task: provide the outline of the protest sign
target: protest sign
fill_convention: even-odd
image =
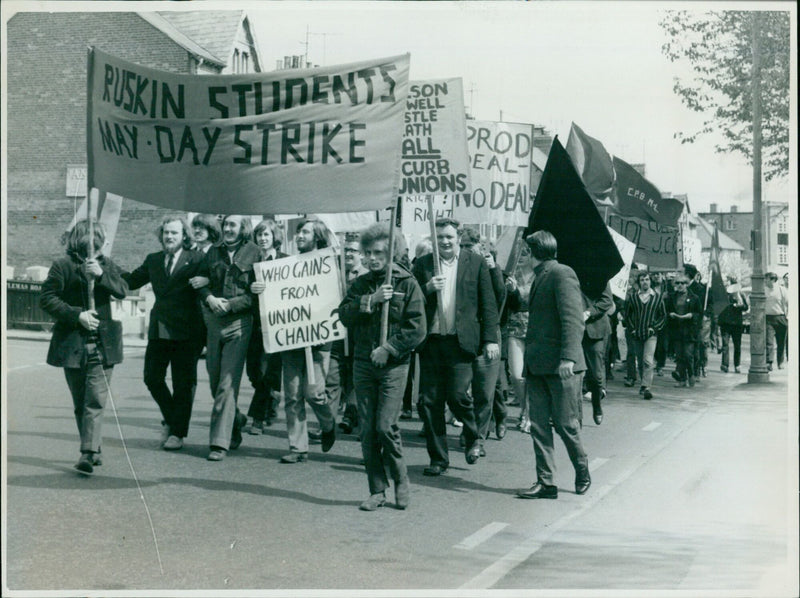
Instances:
[[[259,295],[259,308],[265,352],[271,353],[322,344],[345,337],[345,330],[339,321],[337,310],[342,298],[339,280],[337,257],[332,249],[328,248],[283,258],[254,264],[256,280],[266,283],[265,291]]]
[[[666,226],[676,226],[684,207],[682,202],[677,199],[663,196],[660,191],[632,166],[614,155],[613,162],[616,175],[616,208],[620,214],[637,217],[646,220],[651,220]]]
[[[511,226],[526,226],[531,205],[529,193],[532,143],[532,126],[525,124],[479,121],[467,121],[467,137],[470,160],[472,193],[457,195],[454,202],[454,217],[463,223],[497,224]]]
[[[410,81],[405,113],[402,145],[401,176],[399,195],[434,193],[468,193],[470,189],[470,169],[467,148],[462,82],[460,78],[442,80]]]
[[[411,195],[402,198],[401,207],[401,228],[412,258],[415,248],[419,241],[431,235],[430,224],[426,195]],[[453,195],[433,195],[434,219],[445,217],[453,217]]]
[[[409,55],[321,68],[213,76],[174,74],[147,68],[92,49],[89,58],[87,151],[89,159],[89,185],[146,203],[184,211],[249,214],[366,211],[389,207],[397,200],[403,120],[408,83]]]
[[[634,262],[645,264],[651,268],[668,269],[678,269],[678,249],[679,245],[678,228],[661,225],[653,221],[647,221],[634,217],[623,216],[612,211],[608,216],[607,225],[637,245]]]
[[[702,241],[698,238],[684,234],[682,237],[682,260],[683,264],[691,264],[699,267],[703,260],[702,251]]]
[[[613,229],[608,227],[610,233],[624,262],[622,269],[608,282],[613,295],[621,299],[625,299],[627,293],[629,281],[631,266],[633,262],[636,249],[636,245]]]
[[[323,221],[332,233],[359,232],[378,221],[378,217],[375,211],[366,211],[364,212],[351,212],[331,214],[319,214],[318,218]]]

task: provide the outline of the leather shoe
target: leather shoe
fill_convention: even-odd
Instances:
[[[480,457],[484,457],[486,456],[486,452],[483,444],[481,443],[479,447],[479,455]]]
[[[93,473],[93,453],[82,453],[80,458],[74,467],[82,474],[89,474]]]
[[[307,460],[307,453],[293,452],[288,454],[281,457],[280,460],[281,463],[290,464],[306,462]]]
[[[396,507],[401,510],[408,508],[410,497],[410,487],[409,478],[405,476],[405,478],[395,483],[395,489]]]
[[[552,486],[544,485],[538,482],[529,489],[525,490],[519,490],[517,493],[517,497],[525,499],[556,499],[558,495],[558,490],[556,486]]]
[[[470,449],[466,451],[465,456],[467,464],[475,464],[478,460],[480,456],[480,446],[478,442],[475,442]]]
[[[424,468],[423,475],[428,476],[439,476],[443,474],[447,471],[448,467],[445,465],[434,464]]]
[[[591,479],[588,471],[583,474],[577,477],[575,484],[575,490],[576,494],[581,495],[585,494],[591,486]]]
[[[459,435],[459,447],[462,448],[466,448],[466,439],[463,432]]]
[[[596,425],[600,425],[603,420],[603,413],[601,405],[599,396],[593,396],[592,401],[593,415],[593,419]]]
[[[229,446],[230,450],[235,450],[241,445],[243,440],[242,433],[242,428],[247,424],[247,417],[242,413],[237,411],[235,416],[231,439]]]
[[[331,449],[335,442],[336,438],[336,431],[335,426],[328,431],[322,433],[321,438],[321,447],[323,452],[327,452]]]
[[[507,431],[506,423],[500,422],[496,424],[496,435],[498,440],[502,440],[505,436]]]

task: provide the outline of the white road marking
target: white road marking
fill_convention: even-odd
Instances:
[[[610,459],[597,457],[591,460],[589,464],[589,469],[591,473],[609,461]]]
[[[660,422],[657,422],[653,421],[641,429],[644,431],[648,432],[653,431],[662,425]]]
[[[611,483],[603,486],[585,496],[580,507],[557,520],[544,530],[526,540],[486,568],[476,576],[462,585],[460,589],[488,589],[492,587],[516,567],[527,560],[558,532],[573,520],[592,508],[610,492],[629,478],[652,459],[667,448],[677,437],[697,423],[708,410],[707,407],[701,411],[697,412],[685,426],[677,429],[666,439],[656,446],[650,454],[640,456]]]
[[[47,363],[45,362],[41,362],[39,363],[26,365],[18,366],[12,368],[8,368],[7,371],[9,373],[21,370],[38,367],[47,365]]]
[[[498,522],[492,522],[466,538],[454,546],[454,548],[470,550],[476,547],[496,534],[509,525],[508,523]]]

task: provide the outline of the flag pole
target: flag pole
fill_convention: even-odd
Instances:
[[[341,250],[339,254],[340,262],[340,275],[339,277],[340,291],[343,298],[345,296],[347,289],[347,285],[345,269],[345,259],[346,233],[345,234],[345,239],[341,245]],[[349,345],[346,333],[343,341],[344,345],[343,348],[344,356],[349,358]]]
[[[391,285],[391,275],[393,266],[394,254],[395,218],[395,214],[396,206],[390,207],[390,219],[388,256],[388,260],[386,269],[385,284]],[[380,341],[382,346],[387,341],[388,335],[389,316],[390,308],[390,301],[385,301],[382,306],[381,329]]]
[[[433,194],[427,194],[426,198],[428,210],[432,244],[433,266],[435,276],[440,276],[440,267],[438,247],[436,236],[436,230],[434,213],[433,198]],[[444,311],[442,303],[442,291],[437,289],[437,312],[440,325],[440,333],[444,333],[445,320],[444,317]]]
[[[93,88],[94,66],[94,48],[89,45],[87,53],[87,94],[86,98],[87,104],[86,122],[87,180],[87,210],[88,236],[87,259],[94,259],[94,223],[92,217],[92,195],[98,191],[94,185],[94,168],[92,134]],[[95,284],[94,276],[87,277],[88,309],[93,312],[95,308],[94,288]]]

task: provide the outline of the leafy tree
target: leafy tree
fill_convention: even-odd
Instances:
[[[688,62],[693,71],[693,76],[675,79],[673,90],[691,110],[707,114],[701,130],[690,133],[679,132],[674,136],[684,143],[692,143],[700,136],[713,131],[722,132],[723,140],[714,147],[720,153],[740,152],[752,162],[752,69],[753,63],[752,36],[755,11],[715,11],[711,12],[667,11],[660,24],[669,38],[661,49],[671,62]],[[762,123],[764,176],[767,180],[787,176],[789,169],[790,66],[790,17],[788,11],[758,12],[760,22]]]

